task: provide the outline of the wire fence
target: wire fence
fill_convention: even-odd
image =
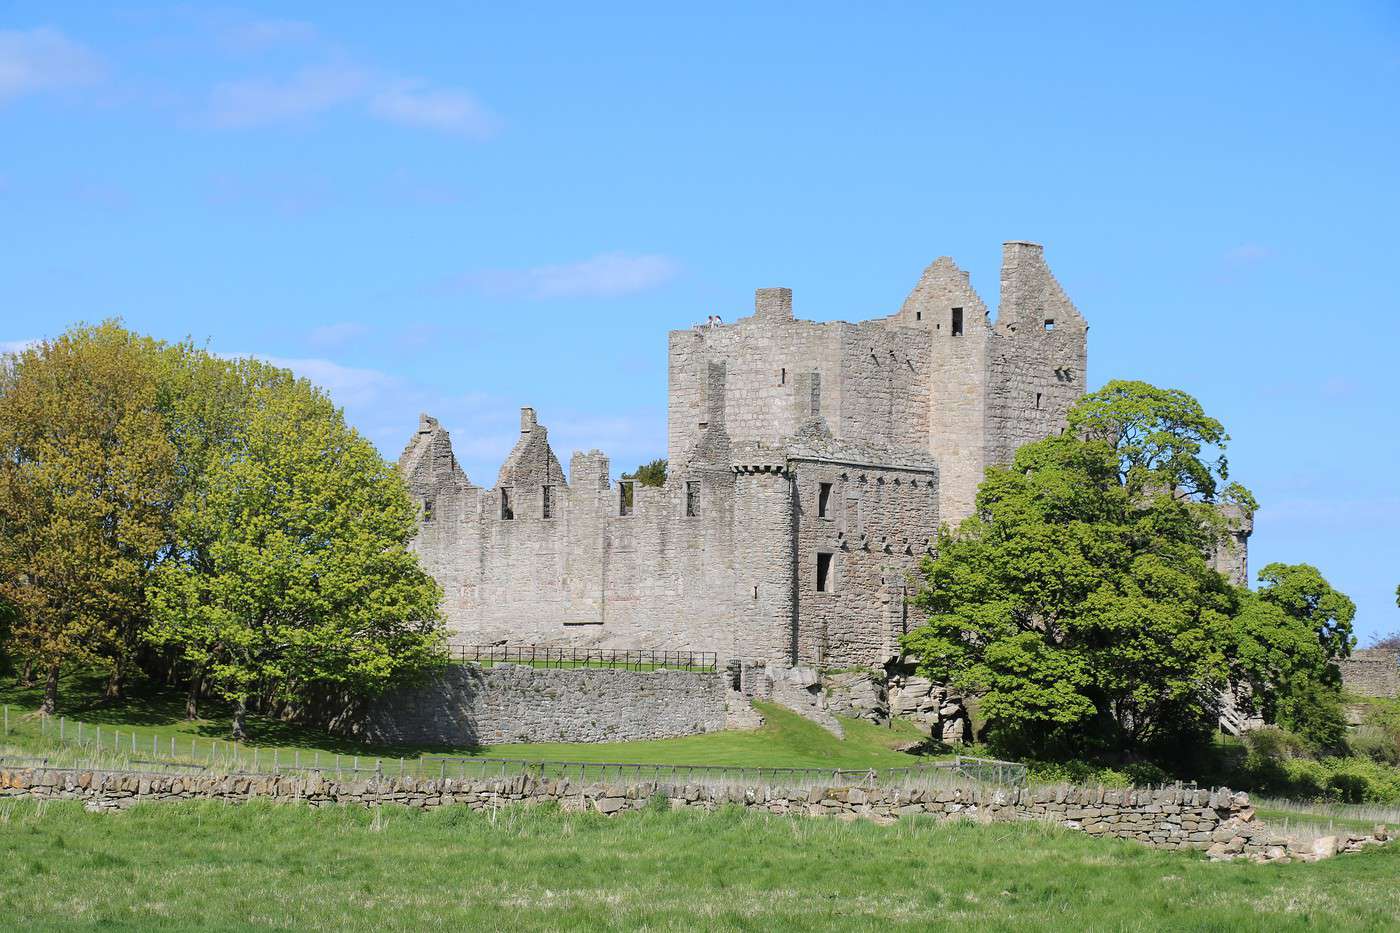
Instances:
[[[392,757],[337,753],[311,749],[265,748],[192,736],[150,735],[58,717],[15,717],[7,705],[3,709],[3,736],[26,740],[30,748],[0,747],[0,762],[30,762],[29,766],[80,767],[114,770],[235,774],[283,774],[316,772],[358,778],[407,776],[471,781],[513,777],[522,774],[588,783],[644,783],[812,786],[947,786],[971,782],[995,786],[1025,786],[1028,769],[1020,763],[965,756],[904,767],[852,769],[518,759],[494,757],[435,755]]]
[[[485,666],[509,663],[544,668],[591,668],[648,671],[663,669],[697,672],[714,672],[718,670],[718,653],[680,650],[613,648],[582,648],[527,645],[450,645],[450,658],[459,663],[477,663]]]

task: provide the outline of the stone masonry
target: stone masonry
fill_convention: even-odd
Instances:
[[[1246,794],[1204,789],[1004,788],[971,785],[939,787],[797,786],[663,783],[589,784],[528,774],[471,780],[389,777],[345,780],[322,772],[275,775],[165,774],[0,766],[0,798],[81,799],[89,810],[121,810],[143,802],[208,799],[236,802],[259,799],[310,805],[402,806],[425,809],[459,805],[483,811],[511,805],[553,803],[567,810],[586,810],[610,816],[642,809],[658,800],[671,809],[713,810],[729,805],[767,813],[892,822],[901,819],[1042,820],[1098,837],[1131,839],[1158,848],[1201,850],[1217,861],[1238,858],[1271,862],[1310,861],[1391,841],[1386,829],[1306,840],[1283,835],[1259,824]]]
[[[552,669],[500,663],[487,669],[476,665],[450,665],[425,685],[407,687],[372,703],[369,709],[338,729],[379,744],[433,744],[459,747],[491,744],[624,741],[664,738],[718,731],[726,726],[726,692],[722,676],[716,673],[661,670],[645,672],[589,668]]]
[[[490,488],[474,484],[456,462],[448,433],[426,413],[398,464],[422,512],[415,549],[445,592],[443,610],[455,642],[687,649],[740,659],[833,668],[876,668],[898,654],[897,639],[911,627],[906,598],[919,561],[932,551],[939,528],[969,516],[985,467],[1008,462],[1019,446],[1063,430],[1067,411],[1085,389],[1088,326],[1049,269],[1039,245],[1017,241],[1004,244],[1000,304],[995,323],[964,272],[945,256],[930,265],[897,312],[857,323],[796,319],[789,288],[759,288],[751,316],[674,331],[669,336],[669,468],[664,488],[649,488],[615,479],[607,456],[597,450],[572,454],[567,476],[532,408],[522,409],[520,438]],[[1242,524],[1221,567],[1242,574],[1248,530]]]
[[[1400,654],[1392,649],[1376,649],[1355,650],[1350,657],[1338,662],[1344,687],[1349,692],[1363,696],[1390,698],[1400,697]]]

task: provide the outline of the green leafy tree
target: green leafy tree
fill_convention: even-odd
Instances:
[[[151,642],[174,650],[234,707],[233,735],[246,735],[245,714],[254,696],[295,704],[332,689],[367,696],[441,663],[440,591],[406,547],[415,530],[414,509],[400,480],[369,443],[345,425],[341,413],[310,384],[253,365],[247,397],[238,402],[242,412],[228,436],[197,445],[206,453],[199,478],[190,481],[178,521],[180,536],[177,556],[159,567],[151,591]]]
[[[52,714],[56,708],[60,670],[66,665],[96,665],[110,670],[117,684],[146,619],[145,586],[169,533],[174,455],[160,413],[159,345],[109,321],[94,327],[79,327],[0,363],[0,594],[15,610],[10,636],[15,652],[46,675],[41,713]]]
[[[655,487],[661,487],[665,485],[667,475],[668,461],[664,458],[659,458],[641,465],[632,474],[625,474],[622,478],[626,480],[632,480],[644,486]]]
[[[1113,382],[1082,400],[1069,414],[1070,432],[1023,447],[1008,468],[990,468],[976,498],[976,513],[954,532],[941,535],[937,556],[924,562],[924,583],[913,601],[929,618],[902,641],[926,675],[982,694],[981,708],[998,742],[1032,754],[1109,748],[1127,753],[1198,737],[1214,725],[1219,694],[1229,677],[1230,625],[1239,594],[1206,562],[1217,528],[1213,505],[1226,477],[1225,432],[1189,395],[1136,382]]]

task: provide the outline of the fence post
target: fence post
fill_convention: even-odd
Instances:
[[[7,703],[4,707],[4,733],[7,737],[9,733],[9,708]]]
[[[60,718],[60,743],[64,742],[66,737],[66,717],[62,716]]]

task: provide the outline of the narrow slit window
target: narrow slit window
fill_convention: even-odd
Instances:
[[[424,499],[422,505],[422,520],[424,524],[434,522],[434,508],[435,504],[433,499]]]
[[[816,591],[825,593],[832,592],[832,564],[833,554],[829,552],[817,553],[816,572]]]
[[[786,371],[785,367],[780,369],[780,374],[779,385],[786,385]]]
[[[830,518],[830,500],[833,484],[828,482],[819,483],[818,502],[818,516],[821,518]]]
[[[501,520],[513,520],[515,516],[513,508],[512,491],[510,487],[503,487],[500,492],[500,516]]]
[[[541,507],[541,514],[543,519],[551,519],[553,516],[554,494],[554,488],[551,484],[542,486]]]
[[[685,485],[685,505],[687,517],[698,517],[700,513],[700,483],[697,481],[687,481]]]
[[[922,310],[916,310],[915,316],[917,321],[922,321]]]
[[[1042,393],[1038,392],[1035,395],[1035,408],[1038,410],[1042,408]]]
[[[635,495],[634,483],[630,481],[624,481],[619,483],[619,515],[626,516],[633,514]]]
[[[1055,321],[1052,319],[1044,319],[1044,330],[1048,332],[1054,330],[1055,326]]]
[[[963,322],[963,309],[959,307],[951,309],[951,326],[952,336],[958,337],[963,336],[964,323]]]

